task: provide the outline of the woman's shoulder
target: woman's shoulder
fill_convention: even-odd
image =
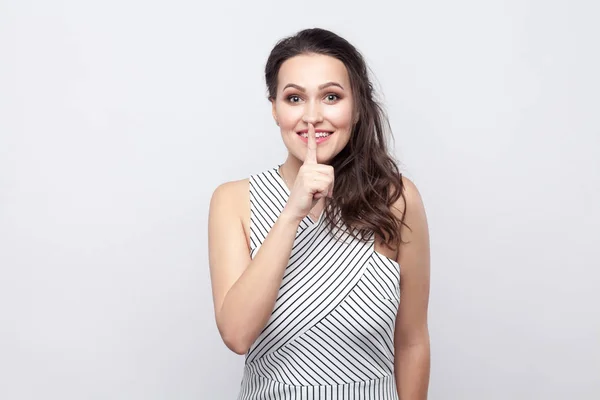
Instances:
[[[403,175],[402,176],[402,194],[395,202],[392,206],[392,210],[400,216],[406,212],[414,206],[421,207],[423,206],[421,194],[416,185],[412,180]]]
[[[237,180],[227,181],[220,184],[214,189],[212,197],[217,200],[222,201],[234,201],[244,197],[244,196],[248,197],[248,191],[250,178],[245,178]]]
[[[249,178],[234,180],[221,183],[214,190],[210,202],[210,207],[211,213],[219,214],[223,213],[236,216],[243,220],[245,217],[247,205],[249,201]]]
[[[423,200],[421,196],[421,193],[414,182],[402,174],[402,195],[396,200],[392,206],[392,211],[399,219],[405,214],[424,208]]]
[[[231,197],[232,199],[245,200],[249,197],[249,189],[253,180],[261,179],[264,177],[272,177],[276,168],[270,168],[263,171],[252,173],[246,178],[224,182],[218,185],[214,191],[213,197]]]
[[[411,228],[406,229],[404,225],[401,230],[403,238],[414,236],[415,231],[427,232],[428,228],[425,206],[420,192],[415,183],[407,177],[402,176],[402,194],[390,208],[397,218],[402,220]]]

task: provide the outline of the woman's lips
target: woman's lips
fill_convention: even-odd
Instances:
[[[327,136],[323,137],[316,137],[316,143],[318,144],[323,142],[329,139],[334,133],[335,132],[329,132],[331,133]],[[301,136],[303,132],[298,132],[297,134],[300,139],[305,143],[307,144],[308,142],[308,137]],[[325,131],[320,131],[323,132]],[[318,133],[320,132],[315,132]]]

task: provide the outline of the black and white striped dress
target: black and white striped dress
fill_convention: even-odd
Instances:
[[[287,268],[284,274],[272,315],[262,332],[245,356],[245,365],[238,400],[271,399],[309,399],[313,400],[334,399],[398,399],[394,374],[394,325],[400,298],[400,267],[398,263],[375,251],[373,240],[365,242],[354,239],[346,233],[343,240],[335,239],[325,227],[323,213],[316,222],[307,216],[299,225]],[[250,223],[251,257],[254,257],[285,205],[290,193],[276,167],[250,177],[251,218]]]

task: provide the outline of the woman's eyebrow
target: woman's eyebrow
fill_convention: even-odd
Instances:
[[[328,82],[323,84],[318,87],[319,90],[332,86],[336,86],[344,90],[344,89],[339,83],[333,82]],[[306,92],[306,89],[301,86],[292,83],[288,83],[283,89],[284,90],[289,87],[291,87],[295,88],[300,91],[305,92]]]

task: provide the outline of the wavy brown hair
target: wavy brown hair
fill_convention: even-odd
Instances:
[[[383,107],[375,100],[373,86],[370,80],[366,63],[360,52],[345,39],[330,31],[318,28],[303,30],[276,43],[269,56],[265,68],[265,78],[270,102],[275,100],[277,92],[278,72],[284,61],[301,54],[319,54],[333,57],[343,62],[349,75],[355,108],[353,115],[358,115],[358,119],[352,128],[350,140],[343,150],[329,163],[335,170],[334,198],[327,198],[325,217],[330,230],[341,221],[350,231],[351,236],[362,240],[370,239],[375,232],[392,248],[396,248],[402,241],[399,228],[404,222],[404,211],[401,218],[396,218],[390,207],[402,196],[406,208],[402,178],[396,162],[389,152],[387,138],[392,138],[390,124]]]

